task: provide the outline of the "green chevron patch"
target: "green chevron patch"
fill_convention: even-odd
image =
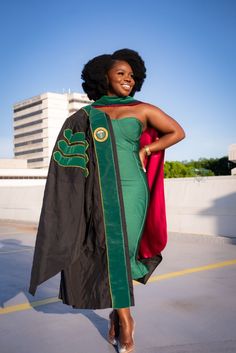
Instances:
[[[85,139],[85,133],[83,132],[77,132],[73,134],[73,131],[70,129],[65,129],[63,133],[64,136],[67,140],[69,144],[77,143],[81,143],[87,145],[88,147],[88,144],[86,140]]]
[[[53,153],[53,157],[57,164],[63,167],[77,167],[82,169],[85,176],[87,177],[89,173],[88,169],[86,167],[88,160],[88,155],[85,153],[88,147],[88,143],[85,139],[85,132],[77,132],[73,134],[73,131],[70,129],[65,129],[63,133],[65,140],[59,140],[57,144],[59,150]]]

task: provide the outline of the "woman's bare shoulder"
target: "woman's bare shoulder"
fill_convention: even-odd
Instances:
[[[138,109],[141,114],[146,116],[147,117],[154,114],[157,115],[164,112],[160,109],[160,108],[150,103],[146,102],[140,102],[139,106],[138,104]]]

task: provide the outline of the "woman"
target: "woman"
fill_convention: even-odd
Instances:
[[[58,137],[50,165],[37,237],[31,280],[30,292],[34,294],[38,285],[61,271],[60,297],[64,303],[77,308],[101,308],[112,307],[108,337],[109,343],[118,344],[119,353],[131,352],[134,348],[134,321],[130,312],[130,306],[134,305],[132,278],[145,284],[151,274],[161,260],[161,252],[166,242],[166,228],[162,188],[163,178],[161,167],[163,160],[163,150],[184,138],[184,131],[177,122],[155,106],[135,100],[132,96],[140,89],[146,76],[144,62],[136,51],[125,49],[115,51],[112,55],[101,55],[89,61],[82,71],[83,87],[89,98],[95,101],[92,105],[85,107],[66,120]]]

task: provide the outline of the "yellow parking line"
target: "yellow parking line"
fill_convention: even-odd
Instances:
[[[53,298],[47,298],[43,300],[32,302],[25,303],[16,305],[9,306],[0,309],[0,314],[5,314],[20,311],[28,310],[33,308],[36,307],[48,304],[55,303],[61,301],[61,300],[56,297],[51,297]]]
[[[179,271],[169,273],[155,276],[153,276],[149,279],[149,283],[157,281],[181,276],[197,272],[199,272],[213,269],[220,268],[233,265],[236,265],[236,259],[234,259],[232,260],[226,261],[199,267],[191,268]]]
[[[0,251],[0,255],[3,254],[20,253],[18,252],[32,251],[35,249],[33,248],[29,249],[22,249],[16,250],[4,251]]]
[[[153,276],[150,278],[148,283],[159,281],[163,280],[177,277],[187,275],[192,273],[205,271],[224,267],[234,265],[236,265],[236,259],[231,260],[208,265],[204,266],[191,268],[179,271],[164,274],[155,276]],[[61,300],[56,297],[50,297],[52,298],[47,298],[43,300],[32,302],[25,303],[16,305],[8,306],[4,308],[0,308],[0,314],[6,314],[14,312],[27,310],[40,306],[53,303],[60,302]],[[141,283],[135,282],[134,281],[134,285],[138,285]]]
[[[19,232],[15,231],[17,232],[5,232],[1,230],[0,233],[1,231],[1,237],[3,237],[11,235],[22,235],[23,233],[23,231]],[[31,235],[34,233],[32,232],[30,235]],[[26,234],[28,234],[27,232]]]

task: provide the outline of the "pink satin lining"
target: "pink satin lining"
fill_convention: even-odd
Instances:
[[[161,252],[165,248],[167,241],[167,230],[166,215],[164,193],[164,151],[160,151],[155,153],[152,153],[148,160],[146,167],[147,172],[146,172],[150,193],[150,199],[144,231],[141,240],[139,252],[139,258],[148,258],[153,257]],[[140,145],[142,147],[153,142],[158,138],[158,134],[156,130],[152,128],[148,128],[141,134]]]

